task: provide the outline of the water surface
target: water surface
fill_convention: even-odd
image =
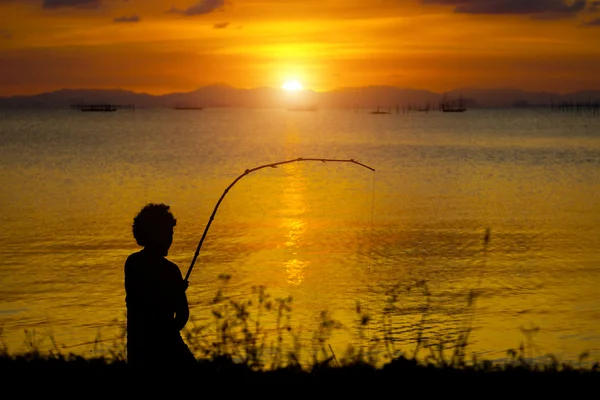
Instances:
[[[169,258],[180,266],[184,276],[208,219],[223,190],[247,168],[299,157],[356,159],[376,169],[376,173],[352,164],[303,162],[261,170],[242,179],[225,198],[211,227],[191,277],[188,293],[193,318],[200,324],[212,321],[211,302],[220,284],[218,274],[232,274],[227,291],[236,298],[251,298],[253,286],[265,285],[273,297],[293,297],[292,325],[301,327],[307,346],[319,322],[319,311],[327,310],[346,327],[330,338],[334,349],[340,352],[356,339],[356,301],[373,316],[368,336],[380,336],[382,311],[393,293],[396,297],[393,328],[400,348],[410,348],[416,337],[415,325],[426,310],[425,334],[432,341],[450,337],[474,315],[470,349],[492,359],[504,357],[506,350],[526,341],[535,354],[553,353],[563,359],[574,359],[585,350],[600,359],[600,156],[600,118],[538,110],[470,110],[465,114],[425,113],[374,115],[344,111],[292,112],[273,110],[205,110],[196,113],[164,110],[106,113],[82,113],[74,111],[3,111],[0,115],[0,321],[9,350],[22,350],[26,329],[49,346],[48,335],[74,351],[89,352],[89,347],[76,345],[117,334],[112,320],[124,321],[123,264],[128,254],[138,250],[130,231],[134,215],[148,202],[168,202],[178,221]],[[471,307],[467,301],[471,290],[481,294]],[[486,248],[482,238],[489,227],[492,238]],[[524,333],[523,329],[539,328],[533,336]],[[426,282],[427,293],[415,283]]]

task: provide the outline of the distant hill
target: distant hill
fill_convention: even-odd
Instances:
[[[107,103],[123,105],[133,104],[138,108],[170,108],[178,106],[203,107],[268,108],[285,108],[300,103],[321,108],[389,108],[413,106],[419,108],[426,107],[437,108],[443,99],[454,100],[462,97],[468,108],[487,107],[500,107],[549,105],[551,102],[558,103],[566,101],[575,102],[600,101],[600,91],[583,91],[566,94],[543,92],[528,92],[517,89],[488,89],[466,88],[457,89],[444,93],[437,93],[426,90],[410,89],[387,86],[350,87],[324,92],[317,92],[309,90],[299,93],[290,93],[274,88],[239,89],[226,85],[211,85],[189,92],[154,95],[123,90],[68,89],[28,96],[0,97],[0,108],[69,108],[72,104],[83,103]]]

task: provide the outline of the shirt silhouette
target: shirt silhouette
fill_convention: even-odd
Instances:
[[[144,247],[141,251],[131,254],[127,259],[125,265],[125,281],[127,316],[127,356],[129,364],[137,366],[147,366],[168,367],[186,365],[192,365],[196,360],[181,337],[180,332],[189,319],[189,308],[186,293],[187,286],[177,265],[165,258],[173,241],[173,229],[177,222],[169,210],[169,206],[162,204],[147,204],[134,219],[133,234],[138,244]]]

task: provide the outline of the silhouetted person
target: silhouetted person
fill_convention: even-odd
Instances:
[[[197,361],[181,337],[180,332],[188,321],[189,309],[186,295],[187,283],[183,278],[178,266],[165,258],[172,243],[176,220],[166,204],[147,204],[133,220],[133,233],[138,245],[143,246],[141,251],[131,254],[127,259],[125,265],[125,280],[127,315],[127,356],[129,365],[140,366],[169,367],[191,365]]]

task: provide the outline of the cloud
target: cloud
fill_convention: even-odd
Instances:
[[[600,1],[593,1],[589,4],[588,9],[588,11],[594,13],[592,12],[600,11]]]
[[[228,27],[229,26],[229,22],[223,22],[221,23],[217,23],[213,25],[213,28],[216,29],[224,29]]]
[[[536,17],[546,16],[542,18],[557,18],[574,16],[586,8],[587,0],[487,0],[420,0],[424,4],[434,4],[451,5],[455,6],[454,12],[458,13],[473,14],[497,14],[520,15],[530,15]]]
[[[137,15],[133,15],[131,16],[124,16],[116,18],[113,21],[116,23],[136,23],[140,21],[140,17]]]
[[[95,9],[100,7],[102,0],[43,0],[43,9],[54,9],[66,7],[81,8],[88,8]]]
[[[178,9],[173,6],[168,12],[169,13],[181,14],[187,16],[191,16],[207,14],[211,12],[224,6],[224,0],[200,0],[196,5],[191,6],[184,10]]]
[[[0,39],[10,39],[12,38],[12,34],[7,30],[0,29]]]

